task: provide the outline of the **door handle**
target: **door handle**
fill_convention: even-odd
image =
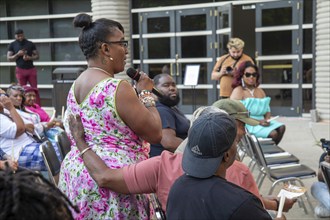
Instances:
[[[255,51],[255,56],[256,66],[260,67],[259,66],[258,55],[258,51]]]
[[[179,73],[179,63],[178,62],[179,56],[177,53],[175,57],[176,61],[176,76],[177,76],[181,75]]]
[[[170,63],[170,76],[174,76],[173,71],[173,63]]]

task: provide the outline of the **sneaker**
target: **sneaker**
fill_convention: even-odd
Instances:
[[[315,213],[317,217],[323,218],[330,217],[330,211],[325,208],[324,206],[320,205],[319,205],[315,207],[314,212]]]

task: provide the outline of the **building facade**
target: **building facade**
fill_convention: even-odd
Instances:
[[[15,63],[6,61],[7,46],[14,38],[14,30],[22,27],[27,38],[35,42],[40,53],[40,60],[36,62],[43,106],[52,106],[53,83],[54,77],[52,73],[58,67],[86,67],[86,62],[76,42],[79,31],[72,28],[72,19],[79,12],[91,13],[94,19],[104,17],[116,20],[123,24],[126,38],[131,42],[129,47],[130,53],[127,67],[132,66],[149,73],[150,77],[160,73],[164,67],[174,78],[180,90],[181,101],[180,108],[188,114],[201,105],[211,105],[217,98],[219,86],[217,82],[211,80],[210,74],[217,58],[226,52],[226,43],[230,37],[239,37],[246,42],[244,52],[254,58],[259,65],[262,75],[261,86],[272,99],[271,106],[273,115],[292,116],[308,116],[311,109],[316,109],[322,120],[330,120],[330,72],[329,56],[330,34],[329,22],[330,16],[330,6],[328,0],[303,0],[287,1],[269,0],[221,1],[189,0],[179,1],[167,0],[161,1],[139,0],[130,1],[88,0],[31,0],[28,5],[24,0],[0,0],[0,87],[6,88],[11,82],[15,81]],[[195,67],[200,68],[196,85],[187,84],[188,70]],[[127,78],[122,72],[118,77]]]

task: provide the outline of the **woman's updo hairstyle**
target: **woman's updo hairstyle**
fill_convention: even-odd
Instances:
[[[260,84],[259,78],[260,80],[259,68],[254,64],[250,61],[244,61],[246,62],[242,62],[234,73],[233,81],[232,86],[232,88],[236,88],[237,86],[241,86],[245,87],[242,84],[242,80],[244,73],[245,69],[249,67],[250,67],[254,68],[256,73],[257,73],[256,81],[256,85],[254,86],[258,87]]]
[[[106,42],[108,37],[113,35],[119,29],[124,34],[124,28],[120,23],[113,20],[102,18],[97,20],[93,22],[91,16],[85,13],[81,13],[76,16],[73,21],[74,28],[75,27],[83,28],[79,36],[79,45],[83,53],[87,60],[90,58],[96,57],[98,49],[103,42]]]

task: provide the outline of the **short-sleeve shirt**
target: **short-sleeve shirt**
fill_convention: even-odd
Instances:
[[[10,51],[14,53],[15,54],[20,50],[25,49],[27,55],[32,56],[34,50],[35,52],[36,48],[35,44],[25,39],[21,42],[16,40],[9,44],[8,49],[8,51]],[[16,66],[23,69],[30,69],[34,67],[32,59],[27,61],[23,60],[23,56],[21,56],[16,59]]]
[[[234,69],[238,67],[242,62],[248,61],[254,62],[251,57],[247,56],[249,55],[242,54],[241,58],[238,61],[234,59],[228,54],[221,56],[215,65],[213,71],[218,71],[218,70],[220,66],[225,67],[231,66]],[[220,79],[220,96],[226,97],[230,97],[231,94],[233,90],[232,86],[233,76],[234,75],[228,74],[227,75],[223,75]]]
[[[216,219],[224,219],[239,220],[243,219],[248,220],[254,220],[256,219],[261,220],[265,219],[269,220],[272,219],[268,213],[263,207],[261,201],[254,195],[240,187],[223,179],[223,178],[214,176],[204,179],[195,178],[184,174],[174,183],[170,191],[168,199],[166,215],[168,219],[174,220],[185,219],[191,220],[195,219],[201,220],[205,219],[209,220]]]
[[[183,139],[187,138],[189,128],[190,126],[190,122],[185,116],[178,108],[174,107],[169,107],[157,101],[156,106],[158,111],[162,122],[162,129],[169,129],[167,128],[173,129],[176,133],[176,137]],[[164,148],[160,143],[158,144],[151,144],[150,155],[150,157],[157,156],[161,154],[164,149]]]
[[[0,114],[0,146],[3,151],[7,154],[13,156],[16,158],[20,157],[19,156],[20,150],[25,146],[32,143],[34,141],[25,133],[21,134],[20,136],[16,137],[17,125],[8,117],[2,114]]]
[[[183,172],[181,164],[182,160],[182,154],[180,153],[174,154],[168,151],[163,151],[160,156],[154,157],[136,164],[123,167],[123,176],[128,189],[131,194],[152,193],[156,193],[164,211],[166,211],[166,205],[168,197],[168,194],[175,180],[181,176]],[[227,169],[226,176],[226,180],[242,187],[255,195],[261,199],[257,186],[253,177],[247,166],[240,162],[235,160],[233,164]]]

